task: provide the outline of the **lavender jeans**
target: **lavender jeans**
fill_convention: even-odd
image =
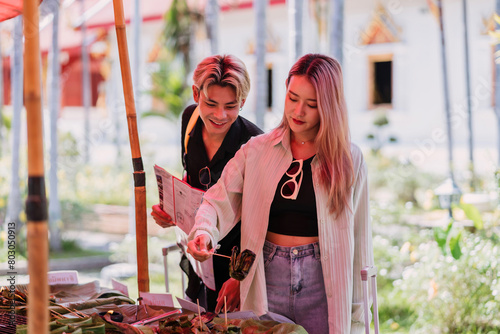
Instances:
[[[266,241],[264,247],[264,257],[267,293],[269,310],[287,317],[304,328],[310,334],[328,334],[328,310],[320,257],[319,243],[315,243],[293,247],[280,246]]]

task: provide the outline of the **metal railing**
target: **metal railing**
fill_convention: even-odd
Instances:
[[[169,286],[169,282],[168,261],[168,255],[169,253],[175,251],[179,251],[183,255],[183,251],[179,244],[175,243],[174,243],[162,248],[163,261],[164,265],[165,286],[166,292],[170,291]],[[185,278],[186,276],[182,269],[180,271],[181,273],[181,277],[183,298],[185,298]]]

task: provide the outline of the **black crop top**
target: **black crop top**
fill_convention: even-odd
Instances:
[[[318,236],[318,229],[316,203],[312,179],[311,162],[314,156],[303,161],[302,173],[297,172],[296,162],[293,162],[288,170],[278,184],[272,204],[271,203],[268,231],[280,234],[295,236]],[[297,183],[301,183],[296,199],[285,199],[282,195],[282,188],[284,183],[292,179],[289,175],[294,175],[298,173],[296,177]],[[287,188],[283,190],[285,196],[291,197],[292,190],[287,192]],[[299,181],[302,177],[302,182]]]

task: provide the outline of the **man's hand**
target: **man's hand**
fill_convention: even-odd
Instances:
[[[153,205],[151,215],[154,219],[157,224],[162,227],[165,228],[171,227],[176,225],[173,221],[170,215],[169,215],[160,208],[159,204],[155,204],[157,205]]]
[[[217,304],[215,309],[215,313],[219,313],[224,310],[224,296],[226,296],[227,311],[229,312],[238,311],[239,307],[240,299],[240,281],[230,278],[223,285],[219,293],[217,300]]]
[[[195,259],[201,262],[205,261],[213,255],[213,253],[211,245],[211,241],[209,236],[205,234],[201,234],[194,239],[188,242],[188,247],[187,252],[191,254]]]

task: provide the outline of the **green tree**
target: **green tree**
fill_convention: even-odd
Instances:
[[[152,84],[152,88],[149,92],[152,96],[162,102],[161,108],[148,111],[142,114],[143,117],[152,116],[158,116],[170,119],[175,119],[181,114],[190,96],[190,89],[185,82],[186,72],[182,66],[177,66],[178,61],[175,60],[173,55],[167,50],[163,48],[157,60],[158,70],[151,74]]]
[[[186,73],[190,73],[192,69],[192,63],[191,59],[192,53],[192,49],[194,38],[194,28],[202,19],[202,15],[199,13],[190,9],[186,0],[173,0],[170,8],[165,15],[165,25],[163,31],[163,38],[164,46],[175,55],[180,55],[182,58],[184,68]]]
[[[372,142],[372,146],[371,150],[373,154],[379,154],[382,148],[385,143],[392,143],[397,141],[397,138],[393,136],[385,136],[383,132],[389,124],[389,120],[384,109],[378,112],[373,121],[374,131],[369,133],[366,138]]]
[[[186,0],[173,0],[171,6],[164,16],[164,26],[162,34],[159,41],[160,47],[156,62],[158,66],[157,70],[152,73],[152,88],[148,93],[163,103],[159,110],[155,109],[143,113],[141,117],[154,116],[158,116],[173,119],[177,118],[182,112],[189,98],[191,89],[187,84],[187,78],[192,70],[192,48],[194,37],[194,27],[202,20],[202,15],[199,13],[190,9]]]

